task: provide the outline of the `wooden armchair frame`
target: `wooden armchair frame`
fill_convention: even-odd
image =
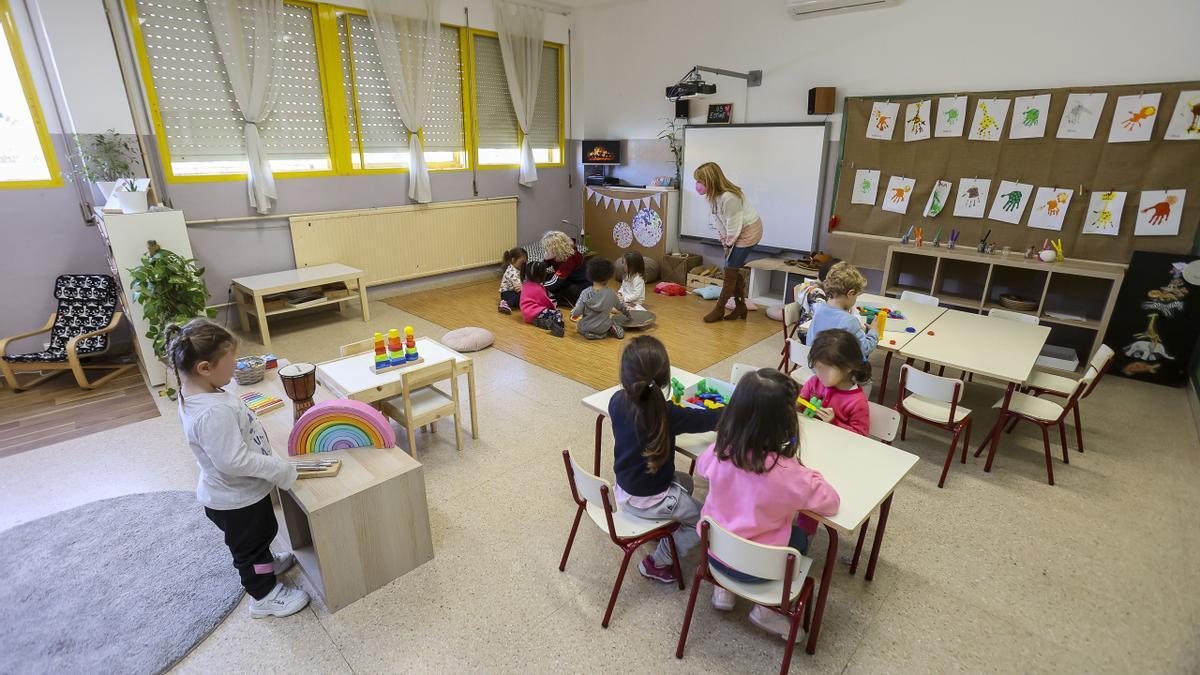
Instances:
[[[92,363],[89,359],[106,354],[108,350],[81,355],[77,354],[77,345],[80,340],[113,332],[123,317],[122,311],[115,311],[109,323],[103,328],[71,337],[66,346],[66,362],[44,361],[13,363],[0,358],[0,371],[9,387],[18,392],[32,388],[68,371],[72,373],[78,385],[84,389],[93,389],[136,367],[134,363]],[[57,317],[57,312],[51,314],[45,326],[37,330],[0,339],[0,356],[6,355],[9,342],[50,332]],[[29,372],[44,373],[39,377],[23,384],[16,379],[16,374]],[[86,373],[87,369],[103,369],[113,371],[93,381],[89,380]]]

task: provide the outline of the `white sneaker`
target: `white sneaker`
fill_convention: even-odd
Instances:
[[[273,590],[264,598],[257,600],[252,600],[249,605],[250,614],[252,618],[262,618],[270,616],[279,617],[289,616],[298,612],[308,605],[310,599],[307,593],[301,589],[285,586],[281,583],[277,583]]]
[[[786,617],[771,611],[762,606],[756,605],[750,612],[749,617],[752,623],[765,631],[776,634],[783,640],[787,640],[790,632],[790,620]]]
[[[735,596],[729,591],[719,586],[713,586],[712,604],[715,609],[722,611],[730,611],[734,608],[735,602]]]
[[[295,564],[296,560],[294,553],[290,552],[273,553],[273,571],[276,576],[283,574]]]

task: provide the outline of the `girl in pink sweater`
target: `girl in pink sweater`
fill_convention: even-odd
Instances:
[[[761,369],[745,375],[740,381],[717,427],[717,441],[697,459],[696,472],[709,480],[709,490],[702,512],[733,533],[755,542],[778,546],[792,546],[802,553],[807,551],[809,533],[796,525],[797,511],[808,511],[822,515],[833,515],[839,510],[840,498],[819,473],[803,466],[799,460],[799,428],[795,406],[799,386],[789,377],[773,369]],[[750,613],[750,619],[757,626],[786,638],[790,627],[787,619],[757,605]],[[709,564],[715,569],[739,581],[758,582],[766,581],[731,568],[710,555]],[[714,586],[713,606],[727,612],[734,607],[734,596],[719,586]]]
[[[543,285],[548,275],[547,266],[542,261],[530,261],[526,267],[526,274],[520,294],[520,309],[525,322],[546,330],[558,338],[564,337],[564,324],[562,315],[548,295]]]
[[[864,361],[857,338],[847,331],[839,329],[827,329],[816,336],[809,350],[809,366],[816,373],[802,387],[800,397],[808,401],[814,396],[821,399],[821,410],[815,413],[816,418],[865,436],[869,434],[869,404],[860,384],[870,381],[872,375],[870,364]]]

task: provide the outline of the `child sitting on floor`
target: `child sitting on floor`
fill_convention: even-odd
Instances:
[[[866,286],[866,278],[852,265],[844,261],[838,263],[831,268],[824,284],[828,299],[826,303],[817,306],[806,336],[806,344],[811,345],[822,331],[835,328],[845,330],[853,335],[858,342],[865,361],[875,348],[879,339],[878,331],[873,327],[874,317],[869,318],[865,329],[857,317],[855,307],[857,299]]]
[[[849,332],[839,329],[829,329],[822,332],[811,344],[809,354],[809,366],[815,373],[802,387],[800,397],[808,401],[814,396],[821,399],[821,409],[815,412],[816,418],[865,436],[869,435],[870,415],[867,397],[860,385],[870,381],[872,373],[869,365],[863,361],[857,340]]]
[[[522,285],[520,301],[520,308],[525,322],[546,330],[556,337],[563,337],[565,333],[562,314],[550,299],[543,285],[548,275],[546,264],[537,260],[527,263],[525,280]]]
[[[498,311],[507,315],[511,314],[514,308],[520,309],[520,300],[523,281],[523,273],[528,257],[527,251],[520,247],[515,247],[503,253],[503,262],[506,266],[501,280],[499,292],[500,296]]]
[[[635,251],[624,253],[623,259],[625,270],[625,274],[617,294],[620,301],[630,309],[644,310],[645,296],[645,283],[644,279],[645,267],[643,256]]]
[[[795,409],[799,386],[789,377],[773,369],[761,369],[742,376],[717,427],[717,440],[697,459],[696,472],[709,480],[709,489],[702,513],[737,535],[761,544],[792,547],[803,553],[807,552],[809,534],[796,524],[796,513],[803,510],[823,515],[836,515],[840,505],[840,497],[820,474],[802,465],[799,459],[799,426]],[[787,619],[757,604],[750,613],[750,619],[756,626],[787,639],[790,627]],[[740,582],[756,583],[769,581],[731,568],[710,554],[707,565]],[[713,605],[717,610],[728,611],[734,608],[734,596],[722,587],[714,586]]]
[[[587,264],[587,278],[593,285],[583,290],[573,308],[571,315],[572,319],[578,318],[578,332],[588,339],[602,339],[611,334],[619,339],[624,337],[623,324],[630,319],[629,310],[620,301],[612,290],[606,284],[613,277],[614,267],[611,261],[598,256],[589,260]],[[621,317],[615,317],[613,313],[621,313]]]

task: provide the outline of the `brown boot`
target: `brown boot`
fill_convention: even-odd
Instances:
[[[733,294],[735,290],[735,281],[730,278],[728,274],[729,268],[726,268],[726,274],[722,286],[721,293],[715,305],[711,311],[703,317],[703,321],[707,323],[713,323],[722,320],[724,316],[726,303]],[[741,276],[735,274],[736,278]]]
[[[726,320],[746,319],[748,311],[744,301],[745,285],[743,278],[738,268],[726,268],[725,273],[726,284],[729,284],[731,279],[733,283],[733,290],[732,294],[735,304],[735,308],[727,315],[723,318]]]

